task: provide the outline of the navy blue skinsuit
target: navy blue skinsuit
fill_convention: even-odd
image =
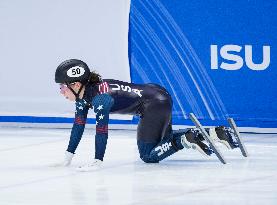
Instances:
[[[74,153],[79,143],[83,133],[86,122],[88,110],[92,108],[96,114],[95,159],[103,160],[105,152],[108,136],[108,130],[109,114],[126,114],[139,115],[140,119],[137,131],[137,141],[140,157],[144,162],[151,163],[156,163],[183,148],[183,146],[180,139],[182,134],[173,132],[171,123],[172,101],[170,94],[166,90],[165,88],[155,84],[144,84],[142,85],[129,83],[116,80],[107,79],[95,85],[87,85],[85,91],[83,99],[76,100],[76,105],[75,120],[73,126],[67,151]]]

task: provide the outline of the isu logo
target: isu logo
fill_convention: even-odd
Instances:
[[[262,53],[262,62],[260,63],[253,63],[252,45],[245,45],[244,48],[244,56],[242,52],[241,54],[242,47],[238,45],[225,45],[223,46],[219,49],[217,45],[212,45],[210,46],[211,58],[211,69],[219,69],[219,67],[222,69],[227,70],[238,70],[242,68],[244,64],[244,60],[245,62],[247,67],[252,70],[256,71],[260,71],[264,70],[268,68],[270,64],[270,46],[263,46]],[[219,64],[219,56],[221,57],[221,62],[220,66],[217,64]],[[255,55],[257,55],[257,53],[255,50]],[[218,53],[219,50],[219,54]]]

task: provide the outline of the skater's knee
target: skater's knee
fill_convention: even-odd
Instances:
[[[137,141],[138,145],[140,157],[145,163],[157,163],[159,161],[158,158],[152,155],[151,154],[152,149],[156,146],[157,142],[149,143],[144,142],[140,140]]]
[[[149,156],[143,156],[139,157],[142,158],[140,159],[146,163],[159,163],[159,160],[154,158],[152,158]]]

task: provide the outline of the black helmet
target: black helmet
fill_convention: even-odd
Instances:
[[[90,75],[90,70],[86,63],[80,60],[76,59],[70,59],[61,63],[57,68],[55,74],[55,82],[58,83],[67,83],[67,84],[76,82],[80,82],[84,84],[85,84],[88,82]]]

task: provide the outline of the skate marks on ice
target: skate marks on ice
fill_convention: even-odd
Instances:
[[[0,149],[4,143],[6,148],[32,144],[41,144],[37,146],[28,146],[3,152],[0,156],[0,192],[1,204],[9,205],[14,204],[58,204],[62,203],[67,205],[80,204],[140,204],[164,205],[169,204],[202,204],[208,202],[212,204],[268,204],[276,204],[277,180],[276,168],[277,164],[277,135],[269,135],[241,134],[251,155],[249,158],[242,158],[239,151],[229,150],[224,150],[224,154],[229,163],[223,166],[219,163],[215,155],[208,159],[193,150],[182,150],[158,164],[144,164],[139,158],[136,146],[136,131],[111,131],[104,163],[101,170],[82,173],[74,171],[76,167],[86,162],[88,156],[93,153],[93,132],[86,133],[80,144],[77,154],[70,169],[48,168],[49,162],[54,162],[63,157],[63,151],[67,145],[69,130],[64,130],[60,136],[55,136],[50,133],[45,134],[45,130],[35,131],[30,129],[23,136],[18,135],[13,136],[13,131],[0,137]],[[57,138],[61,140],[54,143],[43,143]],[[218,148],[223,149],[223,145],[219,144]],[[44,137],[35,137],[40,135]]]

